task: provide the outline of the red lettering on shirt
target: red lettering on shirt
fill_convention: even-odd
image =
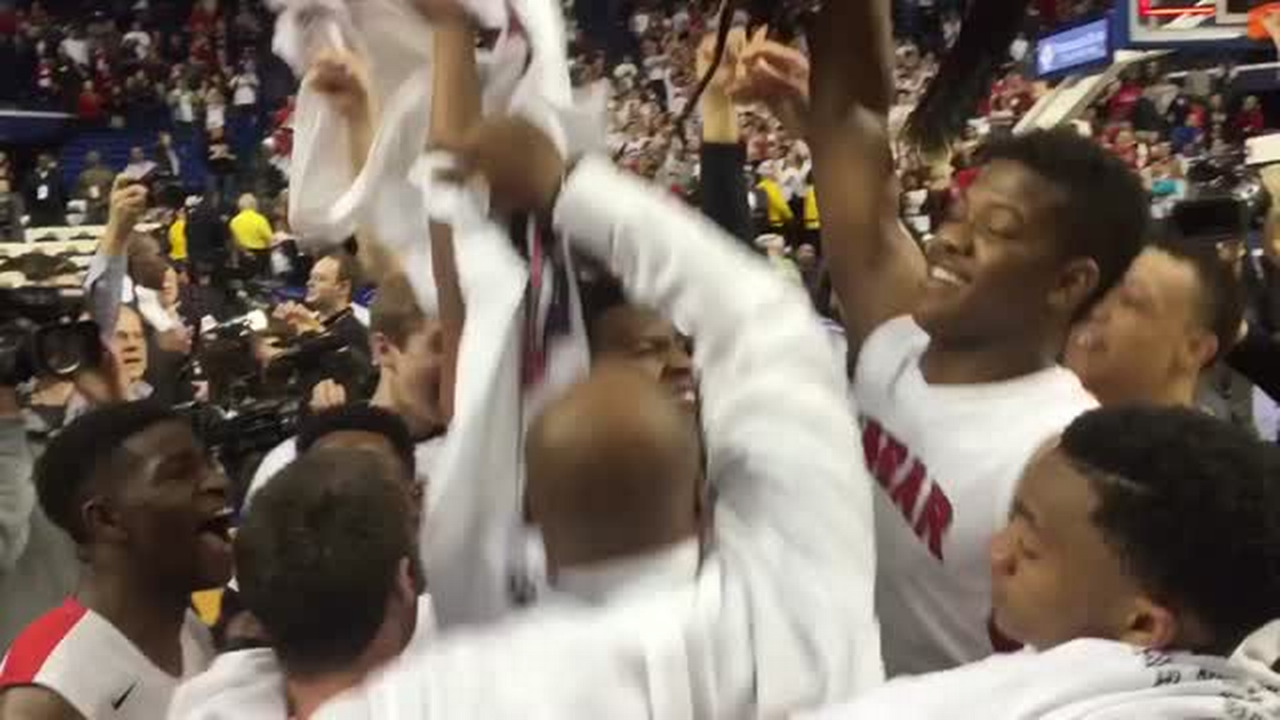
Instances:
[[[953,521],[953,507],[943,488],[930,478],[928,468],[922,460],[914,455],[906,445],[887,431],[874,419],[863,417],[862,440],[867,467],[881,487],[888,492],[890,500],[898,507],[906,521],[932,554],[939,560],[943,560],[943,544]],[[924,502],[919,501],[923,493]]]
[[[925,540],[932,554],[940,560],[943,559],[942,552],[942,543],[944,535],[951,525],[952,519],[952,505],[947,497],[935,483],[931,488],[923,509],[914,527],[917,536]]]

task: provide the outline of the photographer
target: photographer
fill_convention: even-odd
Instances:
[[[425,480],[429,478],[447,421],[442,406],[442,373],[445,359],[441,323],[422,312],[407,281],[403,276],[393,275],[384,280],[372,309],[371,329],[376,362],[380,371],[379,380],[370,404],[393,412],[407,424],[414,442],[419,477]],[[248,488],[245,504],[281,469],[297,456],[297,439],[289,439],[273,450],[263,459]],[[346,403],[348,397],[343,389],[335,383],[325,382],[316,386],[310,397],[312,411],[327,409]]]
[[[307,286],[306,305],[288,302],[277,307],[274,316],[292,326],[296,335],[327,334],[344,340],[352,353],[366,365],[371,361],[369,332],[355,315],[353,308],[353,295],[358,284],[359,266],[355,258],[344,251],[333,251],[323,256],[313,266]]]

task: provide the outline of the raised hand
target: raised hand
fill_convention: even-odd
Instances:
[[[347,396],[345,388],[334,380],[327,379],[317,384],[313,389],[309,404],[311,411],[316,413],[341,407],[347,403]]]
[[[103,251],[109,255],[123,255],[130,236],[147,208],[148,190],[145,185],[118,175],[114,180],[109,205],[109,215],[106,231],[102,239]]]
[[[370,81],[367,66],[359,57],[347,51],[327,50],[319,55],[309,71],[305,80],[313,89],[329,98],[335,109],[350,121],[367,118],[371,111]]]
[[[744,103],[759,102],[765,104],[794,137],[800,138],[805,134],[809,103],[810,66],[808,58],[802,53],[788,46],[768,39],[768,27],[761,27],[744,47],[739,57],[733,84],[729,91],[735,101]]]
[[[487,182],[492,202],[499,208],[509,211],[549,211],[553,206],[566,170],[566,164],[553,142],[541,129],[520,117],[500,117],[486,120],[471,130],[457,147],[441,146],[455,153],[459,162],[458,177],[479,176]]]
[[[706,95],[710,97],[727,95],[734,86],[742,52],[747,45],[746,30],[739,27],[731,29],[726,40],[725,50],[719,66],[707,87]],[[715,59],[716,33],[709,33],[700,42],[697,53],[697,77],[705,77]]]

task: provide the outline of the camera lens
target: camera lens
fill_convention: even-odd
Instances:
[[[84,362],[84,345],[82,337],[73,327],[55,327],[47,329],[40,334],[39,345],[41,363],[46,370],[55,375],[68,375],[77,371]]]

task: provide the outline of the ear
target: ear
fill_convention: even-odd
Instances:
[[[1156,649],[1166,649],[1178,640],[1181,629],[1178,617],[1173,610],[1145,596],[1140,596],[1134,599],[1134,606],[1126,622],[1126,626],[1119,639],[1124,642],[1142,647]]]
[[[384,333],[378,332],[373,332],[371,336],[370,340],[373,351],[375,364],[379,366],[384,372],[390,368],[394,368],[396,363],[396,357],[399,351],[393,342]]]
[[[1100,284],[1100,270],[1096,262],[1090,258],[1077,258],[1069,261],[1059,274],[1057,280],[1048,297],[1050,307],[1064,314],[1074,315],[1093,294]]]
[[[1200,331],[1192,334],[1187,340],[1182,349],[1182,360],[1187,363],[1187,367],[1197,372],[1208,365],[1211,360],[1218,354],[1220,346],[1219,340],[1213,332]]]
[[[85,531],[86,537],[99,540],[116,541],[122,541],[127,534],[120,521],[119,515],[107,500],[101,497],[93,497],[80,506],[80,520]]]

